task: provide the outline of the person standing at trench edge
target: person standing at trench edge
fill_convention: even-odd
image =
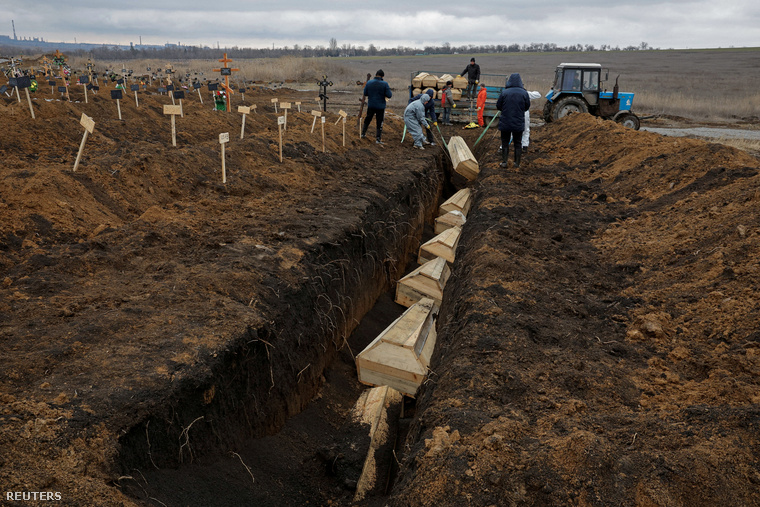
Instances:
[[[384,74],[383,70],[378,70],[374,78],[365,84],[363,95],[367,97],[367,115],[364,121],[361,138],[365,138],[369,126],[374,115],[376,119],[376,144],[383,144],[381,139],[382,135],[382,126],[386,104],[386,100],[393,96],[388,83],[383,80]]]
[[[508,168],[509,148],[510,142],[514,139],[514,167],[519,168],[522,151],[521,146],[522,135],[525,128],[525,112],[530,110],[530,98],[522,83],[519,73],[512,73],[507,81],[505,88],[501,93],[497,101],[496,107],[501,113],[498,128],[501,132],[502,150],[502,162],[499,167]]]

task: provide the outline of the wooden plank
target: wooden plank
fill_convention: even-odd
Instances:
[[[480,172],[478,162],[462,137],[458,136],[452,136],[447,145],[455,172],[463,176],[469,181],[476,179]]]
[[[435,219],[435,233],[439,234],[452,227],[457,227],[461,228],[466,222],[466,219],[460,211],[451,211],[440,216]]]
[[[466,217],[471,206],[471,191],[468,187],[459,191],[453,195],[439,207],[439,215],[442,215],[451,211],[459,211]]]

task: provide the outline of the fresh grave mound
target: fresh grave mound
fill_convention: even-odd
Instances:
[[[463,232],[455,266],[445,292],[430,379],[419,394],[418,417],[405,444],[409,447],[393,496],[394,505],[756,505],[760,503],[760,269],[760,235],[755,223],[760,210],[760,164],[752,157],[719,145],[636,132],[586,115],[574,115],[535,131],[531,149],[519,171],[497,169],[497,153],[480,154],[482,176],[473,187],[475,201]]]
[[[41,87],[34,99],[36,121],[29,119],[27,105],[3,99],[4,127],[0,133],[0,329],[3,356],[0,368],[0,479],[7,491],[60,491],[66,504],[123,505],[131,502],[115,488],[148,467],[187,463],[217,449],[229,449],[247,438],[274,432],[288,416],[301,411],[324,381],[321,373],[378,293],[403,274],[404,257],[417,248],[426,208],[434,209],[442,189],[441,153],[390,150],[350,135],[344,148],[337,114],[327,113],[325,152],[319,125],[312,134],[313,115],[290,110],[283,148],[284,162],[279,162],[279,130],[270,98],[313,101],[311,94],[261,90],[245,94],[259,112],[247,115],[246,138],[239,139],[242,115],[217,112],[191,95],[183,103],[185,117],[176,117],[177,148],[171,146],[170,120],[161,111],[171,98],[153,93],[141,94],[139,107],[126,99],[121,102],[123,122],[107,92],[90,96],[87,105],[73,92],[73,102],[55,100]],[[84,129],[78,123],[83,112],[96,122],[77,172],[71,172]],[[226,154],[227,184],[222,184],[218,135],[230,131]],[[391,118],[385,124],[386,134],[400,140],[402,124]]]

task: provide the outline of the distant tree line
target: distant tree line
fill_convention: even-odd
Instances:
[[[650,47],[648,43],[642,42],[636,46],[621,47],[604,44],[598,47],[590,44],[579,44],[562,46],[552,43],[546,43],[482,45],[468,45],[454,46],[446,42],[439,46],[426,46],[422,48],[399,46],[391,48],[380,48],[371,43],[367,46],[346,44],[339,45],[335,38],[331,38],[327,45],[300,45],[266,48],[217,47],[170,44],[163,46],[135,46],[131,44],[129,48],[113,45],[105,45],[85,50],[77,49],[66,51],[69,55],[88,57],[106,60],[157,59],[217,59],[220,51],[227,52],[229,57],[241,59],[248,58],[276,58],[284,56],[311,57],[387,56],[409,56],[427,54],[514,53],[521,52],[579,52],[602,51],[631,51],[660,49]],[[13,48],[12,53],[34,54],[40,52],[40,48]],[[0,48],[4,52],[11,48]],[[65,44],[60,48],[65,51]]]

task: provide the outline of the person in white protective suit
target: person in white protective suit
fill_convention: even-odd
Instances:
[[[526,110],[525,115],[525,129],[524,129],[521,141],[522,147],[522,153],[526,152],[529,145],[530,127],[530,112]],[[537,99],[541,97],[541,93],[537,91],[528,91],[528,95],[531,100]]]
[[[426,129],[430,127],[425,116],[425,104],[430,100],[430,96],[425,93],[419,99],[409,103],[404,112],[404,121],[408,131],[414,140],[413,148],[424,150],[423,144],[424,136],[423,127]]]

